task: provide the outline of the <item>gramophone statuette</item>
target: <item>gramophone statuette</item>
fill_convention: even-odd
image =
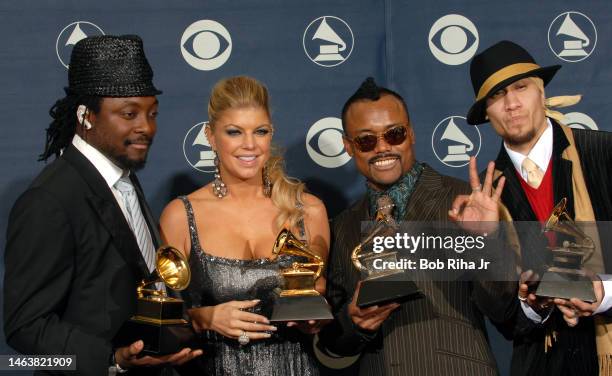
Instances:
[[[560,247],[551,248],[552,256],[552,262],[542,277],[536,291],[536,295],[545,297],[566,299],[577,298],[587,302],[592,302],[596,301],[591,278],[583,267],[584,263],[595,250],[594,241],[571,219],[566,211],[567,199],[563,198],[554,208],[544,227],[543,232],[552,231],[573,237],[575,242],[565,240]]]
[[[190,284],[191,274],[187,260],[181,252],[170,246],[161,246],[156,253],[156,270],[148,280],[143,280],[137,288],[137,303],[135,315],[128,320],[119,331],[115,340],[116,346],[126,346],[138,340],[142,340],[144,344],[143,354],[161,355],[174,353],[185,347],[190,346],[194,339],[194,334],[189,322],[183,318],[183,300],[168,296],[164,289],[155,289],[146,287],[162,281],[169,288],[176,291],[184,290]]]
[[[315,290],[315,284],[322,272],[324,265],[322,258],[311,251],[305,244],[300,241],[287,229],[283,229],[277,237],[272,252],[275,257],[283,255],[303,257],[307,262],[294,261],[289,268],[281,269],[280,274],[283,280],[282,288],[275,300],[270,321],[287,321],[320,320],[332,319],[331,309],[324,297]]]
[[[410,280],[403,269],[378,269],[374,267],[374,261],[379,260],[396,264],[398,251],[388,250],[378,253],[371,250],[371,244],[374,238],[380,236],[391,236],[398,231],[399,226],[393,218],[392,213],[394,206],[390,197],[384,195],[377,200],[377,209],[374,226],[363,240],[352,250],[351,259],[355,268],[361,272],[363,277],[359,294],[356,303],[360,308],[397,301],[401,301],[411,296],[418,295],[420,291],[414,282]]]

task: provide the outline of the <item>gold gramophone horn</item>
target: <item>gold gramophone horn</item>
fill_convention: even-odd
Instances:
[[[581,248],[590,250],[594,249],[594,245],[593,241],[570,217],[565,209],[567,204],[567,198],[563,198],[554,208],[544,227],[543,232],[552,231],[561,233],[572,236],[576,239],[576,242],[570,242],[568,241],[564,242],[564,247],[571,249]]]
[[[567,214],[565,210],[567,202],[567,198],[562,198],[562,200],[555,206],[544,227],[543,232],[554,231],[556,225],[558,224],[562,217],[566,220]]]
[[[173,290],[178,291],[184,290],[190,284],[191,274],[187,259],[182,253],[172,246],[160,246],[156,253],[156,270],[148,280],[143,280],[137,290],[138,296],[143,297],[145,293],[157,296],[166,296],[165,290],[145,289],[145,286],[159,282],[164,282],[166,286]]]
[[[311,269],[314,273],[314,279],[317,279],[320,275],[323,269],[324,263],[321,257],[310,250],[299,240],[287,229],[283,229],[278,235],[272,250],[273,255],[277,256],[282,254],[305,257],[310,262],[302,263],[293,262],[293,268],[296,269],[304,268]]]
[[[367,271],[367,268],[362,264],[361,259],[367,257],[372,256],[372,254],[366,254],[362,252],[362,248],[367,244],[371,242],[375,237],[381,234],[389,228],[395,229],[397,225],[395,223],[391,217],[387,217],[383,212],[379,210],[376,214],[375,221],[375,226],[366,237],[366,238],[354,247],[351,253],[351,260],[356,269],[360,271]]]

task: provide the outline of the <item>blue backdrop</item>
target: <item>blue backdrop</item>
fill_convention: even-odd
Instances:
[[[20,0],[0,3],[0,29],[3,45],[0,62],[0,93],[2,134],[0,150],[4,173],[0,174],[0,230],[5,233],[9,208],[44,164],[36,160],[44,145],[44,130],[49,124],[48,110],[67,85],[67,66],[72,46],[83,37],[99,34],[139,34],[144,40],[146,53],[155,72],[155,85],[162,90],[157,136],[147,166],[139,175],[154,212],[158,214],[170,199],[211,181],[212,156],[202,132],[211,85],[223,77],[242,74],[254,76],[266,84],[271,94],[276,143],[284,149],[290,174],[304,180],[312,192],[324,200],[332,217],[364,192],[364,182],[342,148],[339,117],[342,105],[367,75],[404,95],[416,134],[416,156],[444,174],[467,178],[467,157],[477,154],[481,165],[495,157],[501,143],[488,125],[469,127],[464,117],[474,97],[469,78],[469,62],[475,53],[500,40],[510,39],[526,47],[541,65],[559,64],[563,66],[547,89],[548,95],[584,93],[582,102],[568,110],[568,123],[576,127],[610,130],[611,113],[606,99],[612,88],[612,71],[607,68],[611,59],[612,4],[608,1],[518,1],[506,2],[445,0],[432,3],[384,0],[245,1],[148,0],[64,1]],[[502,372],[507,373],[509,347],[496,333],[491,333]],[[0,343],[0,354],[12,351]],[[1,236],[0,248],[4,250],[5,236]]]

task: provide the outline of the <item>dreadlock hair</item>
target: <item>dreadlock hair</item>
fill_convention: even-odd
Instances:
[[[49,111],[50,115],[53,119],[46,131],[46,138],[45,147],[43,153],[39,155],[38,161],[45,161],[52,155],[59,156],[62,150],[69,145],[76,131],[76,124],[82,120],[77,118],[76,112],[79,105],[85,105],[89,111],[97,114],[100,110],[102,97],[86,95],[69,94],[65,97],[56,101]]]
[[[410,120],[407,106],[402,96],[396,92],[387,88],[378,86],[372,77],[368,77],[360,86],[357,90],[345,103],[342,110],[342,125],[344,133],[346,134],[346,114],[351,105],[359,101],[378,101],[382,95],[390,95],[399,100],[405,110],[408,120]]]

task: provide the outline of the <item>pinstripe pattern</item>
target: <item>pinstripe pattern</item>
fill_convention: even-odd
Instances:
[[[115,187],[121,192],[128,215],[128,223],[133,232],[149,271],[153,271],[155,268],[155,250],[151,236],[146,222],[139,205],[138,199],[133,185],[128,176],[124,176],[115,183]]]
[[[521,310],[517,310],[518,314],[514,325],[501,329],[514,336],[514,346],[511,367],[512,376],[535,375],[597,375],[597,360],[595,355],[594,331],[592,318],[581,318],[579,325],[573,328],[566,327],[558,313],[553,314],[551,321],[557,320],[558,341],[548,353],[544,353],[544,345],[545,330],[535,325],[523,315]],[[612,133],[607,132],[572,129],[573,134],[586,184],[597,221],[612,221]],[[502,145],[496,161],[496,168],[503,172],[506,179],[502,200],[515,221],[536,221],[537,219],[521,186],[511,161]],[[573,218],[572,162],[562,158],[561,154],[569,144],[558,124],[551,120],[553,124],[553,144],[552,165],[554,202],[559,202],[564,196],[568,198],[567,210]],[[539,234],[529,234],[523,230],[521,241],[523,260],[531,259],[528,253],[542,250],[546,244]],[[599,232],[606,272],[612,272],[612,257],[608,256],[612,237],[608,227]],[[539,238],[540,245],[535,246]],[[525,268],[532,267],[526,264]]]
[[[490,304],[480,298],[487,294],[474,294],[475,286],[467,282],[417,282],[426,297],[403,304],[383,325],[377,336],[372,339],[357,331],[346,314],[346,306],[352,296],[359,277],[350,260],[350,252],[360,239],[360,221],[368,218],[367,200],[364,198],[338,216],[333,223],[333,242],[328,273],[328,298],[334,309],[337,320],[321,333],[321,340],[333,352],[346,355],[363,350],[359,375],[497,375],[495,360],[488,344],[483,316],[477,306],[482,308]],[[467,183],[441,175],[425,164],[425,168],[409,201],[405,221],[446,221],[448,209],[456,195],[471,191]],[[504,293],[506,299],[514,293],[497,288],[496,297]]]

